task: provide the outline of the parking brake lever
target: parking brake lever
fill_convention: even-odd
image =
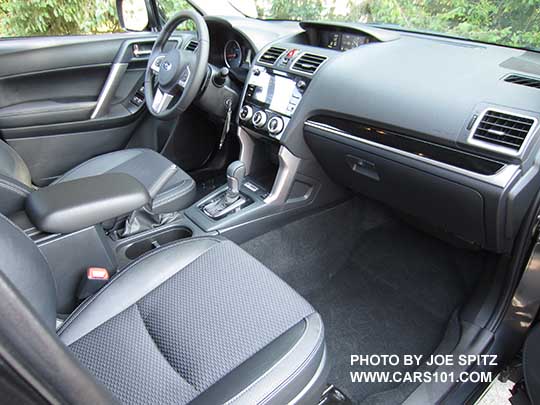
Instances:
[[[178,169],[177,165],[171,165],[158,179],[149,189],[150,202],[144,206],[132,212],[126,221],[124,229],[120,233],[120,237],[126,237],[170,222],[178,217],[177,213],[159,214],[155,214],[153,211],[153,203],[156,197],[173,176],[177,173]]]

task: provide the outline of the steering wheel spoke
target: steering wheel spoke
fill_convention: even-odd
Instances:
[[[195,99],[199,93],[207,74],[209,47],[209,36],[207,24],[203,17],[194,10],[183,10],[174,15],[165,25],[154,43],[146,70],[144,82],[145,99],[149,112],[158,119],[168,119],[173,118],[184,112]],[[187,20],[191,20],[195,25],[199,45],[196,52],[186,50],[179,46],[170,46],[169,41],[178,25]]]
[[[185,66],[181,74],[179,79],[178,84],[182,89],[184,89],[189,81],[189,80],[191,76],[191,69],[189,64]]]
[[[155,112],[159,114],[166,110],[174,97],[172,94],[166,93],[162,91],[158,88],[156,91],[153,102],[152,107]]]
[[[161,65],[161,62],[165,59],[165,55],[161,54],[160,53],[152,62],[150,68],[153,74],[156,75],[159,73]]]

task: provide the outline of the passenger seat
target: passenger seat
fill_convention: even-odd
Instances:
[[[59,331],[55,333],[55,283],[48,264],[34,243],[5,217],[0,216],[0,344],[3,361],[50,402],[68,403],[197,404],[237,403],[256,404],[317,403],[326,382],[327,373],[323,323],[316,311],[290,287],[260,263],[230,241],[213,237],[193,238],[169,245],[144,256],[120,272],[98,293],[84,302],[65,322]]]

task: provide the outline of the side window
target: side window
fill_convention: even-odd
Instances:
[[[167,20],[175,14],[180,11],[188,9],[194,10],[193,6],[186,0],[159,0],[158,3],[160,10],[165,18]],[[188,20],[184,23],[179,25],[176,30],[182,30],[182,31],[195,29],[193,22]]]
[[[80,35],[122,32],[117,15],[115,0],[49,0],[45,1],[25,0],[0,0],[0,37],[20,37],[66,35]]]

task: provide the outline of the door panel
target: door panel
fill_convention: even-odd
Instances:
[[[144,115],[144,103],[135,103],[135,96],[141,98],[140,89],[143,83],[147,57],[133,54],[133,45],[151,47],[157,34],[145,33],[141,34],[113,34],[96,36],[29,38],[0,41],[0,134],[23,158],[30,168],[33,181],[36,185],[44,185],[74,166],[94,156],[124,148],[135,128]]]
[[[128,142],[137,122],[124,126],[87,132],[71,133],[38,137],[18,138],[10,139],[9,143],[21,156],[28,166],[31,173],[34,184],[38,186],[45,186],[57,177],[77,165],[95,156],[124,148]]]

